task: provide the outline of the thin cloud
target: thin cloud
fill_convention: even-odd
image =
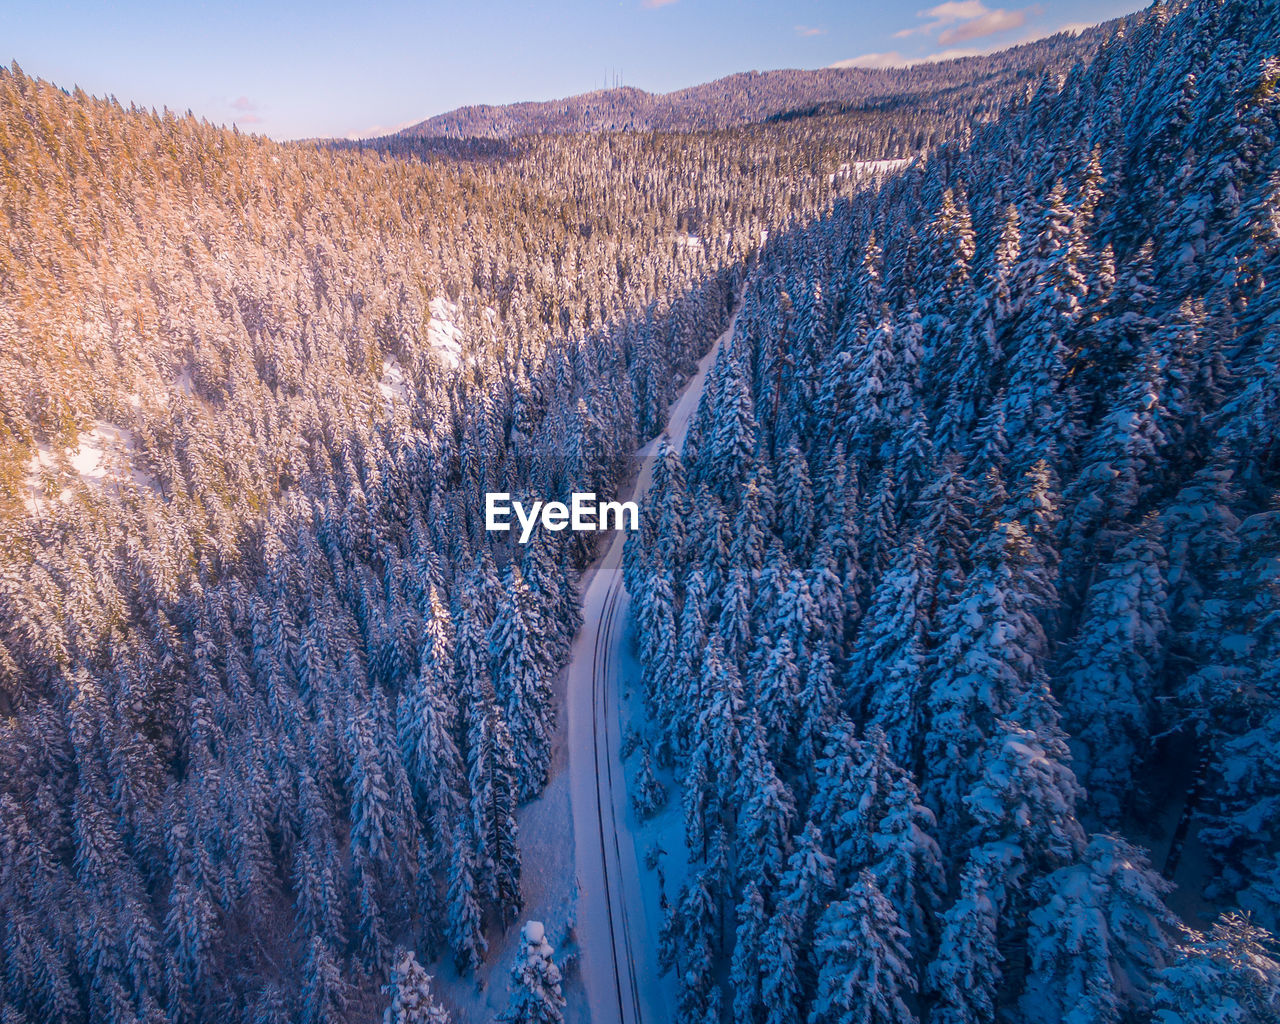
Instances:
[[[894,34],[894,38],[906,38],[915,34],[929,33],[961,21],[966,21],[980,17],[988,12],[988,8],[979,0],[952,0],[918,12],[916,17],[934,19],[925,24],[901,30]]]
[[[263,118],[257,113],[259,106],[256,102],[243,95],[228,101],[228,106],[235,113],[232,119],[233,123],[244,126],[263,124]]]
[[[871,53],[835,62],[827,67],[834,69],[851,68],[883,69],[890,68],[907,68],[922,64],[933,63],[962,58],[980,56],[992,51],[966,48],[955,48],[919,56],[907,57],[896,51],[881,53]]]
[[[643,0],[642,6],[648,9],[655,9],[670,5],[671,4],[676,2],[676,0]]]
[[[814,37],[826,34],[827,29],[820,27],[815,27],[803,25],[796,25],[795,30],[796,34],[802,37]]]
[[[402,130],[421,123],[421,117],[389,126],[379,125],[374,125],[365,130],[348,133],[345,138],[350,141],[357,141],[378,138],[394,134]]]
[[[882,53],[869,53],[841,60],[827,66],[832,69],[865,68],[878,69],[882,68],[908,66],[911,62],[896,50]]]
[[[929,35],[936,34],[939,46],[948,47],[1024,27],[1030,13],[1038,13],[1039,7],[1012,9],[987,7],[981,0],[950,0],[941,4],[917,12],[917,18],[929,19],[923,24],[903,29],[893,34],[895,38],[906,38],[920,34]]]
[[[1015,10],[997,9],[989,11],[977,18],[942,31],[938,37],[939,44],[946,46],[975,40],[1022,27],[1027,22],[1028,9]]]
[[[897,51],[864,54],[838,61],[826,66],[831,69],[852,68],[865,68],[878,69],[896,67],[910,67],[916,65],[969,57],[984,56],[996,51],[1022,45],[1065,32],[1077,35],[1101,23],[1069,22],[1050,29],[1038,29],[1025,33],[1011,41],[984,47],[963,47],[951,48],[919,56],[908,57]]]

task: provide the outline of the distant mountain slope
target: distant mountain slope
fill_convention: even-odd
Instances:
[[[949,94],[980,84],[986,88],[1021,76],[1033,81],[1049,66],[1065,69],[1089,57],[1126,22],[1118,18],[1075,35],[1062,33],[992,55],[919,65],[909,68],[748,71],[667,94],[654,94],[632,87],[595,91],[563,99],[498,106],[472,105],[432,117],[397,133],[401,137],[508,138],[533,133],[567,133],[591,131],[686,131],[725,128],[757,122],[789,112],[830,112],[905,98],[915,101],[930,94]]]

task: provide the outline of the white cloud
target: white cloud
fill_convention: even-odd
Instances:
[[[944,46],[986,37],[1021,27],[1027,22],[1028,9],[1012,10],[996,9],[987,12],[976,18],[946,29],[939,34],[938,42]]]
[[[393,134],[411,126],[421,123],[421,117],[390,126],[375,125],[363,131],[351,132],[344,137],[350,141],[357,141],[377,138]]]
[[[881,68],[903,66],[908,66],[911,62],[896,50],[882,53],[868,53],[835,62],[827,66],[834,69],[849,68]]]
[[[1016,9],[990,8],[981,0],[950,0],[916,13],[918,18],[930,19],[923,24],[901,30],[894,34],[894,38],[906,38],[919,34],[937,34],[939,44],[945,47],[1022,27],[1030,14],[1038,9],[1033,7]]]
[[[814,37],[826,34],[827,29],[820,27],[815,27],[803,25],[796,25],[795,30],[796,34],[803,37]]]
[[[235,112],[232,117],[233,123],[243,126],[256,125],[264,123],[264,119],[258,115],[259,105],[246,96],[242,95],[228,102],[228,106]]]
[[[906,67],[968,57],[980,56],[1032,42],[1065,32],[1077,35],[1099,23],[1069,22],[1050,29],[1034,29],[1008,42],[982,47],[953,47],[924,55],[907,57],[898,51],[864,54],[838,61],[827,66],[832,69],[847,68],[873,68]]]
[[[955,23],[980,17],[989,11],[980,0],[952,0],[918,12],[916,17],[934,19],[926,24],[902,30],[894,34],[894,38],[905,38],[917,33],[928,33]]]

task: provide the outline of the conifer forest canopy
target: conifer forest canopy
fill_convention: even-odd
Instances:
[[[470,1024],[479,1021],[722,1024],[1259,1024],[1280,1021],[1280,280],[1280,6],[1273,0],[1160,0],[1137,14],[982,57],[884,70],[779,71],[733,77],[663,96],[622,88],[551,103],[463,108],[378,139],[282,142],[0,71],[0,1024]],[[486,494],[523,504],[626,497],[637,480],[638,530],[487,529]],[[599,836],[583,836],[578,784],[591,786]],[[604,861],[604,891],[579,872]]]

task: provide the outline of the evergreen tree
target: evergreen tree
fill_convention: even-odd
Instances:
[[[1167,625],[1164,550],[1149,527],[1120,548],[1089,590],[1080,629],[1063,676],[1062,688],[1067,721],[1085,752],[1083,780],[1102,819],[1115,822],[1121,813],[1123,796],[1131,790],[1134,765],[1146,748],[1153,712],[1152,695],[1159,690],[1157,679],[1163,660]]]
[[[1145,855],[1114,835],[1093,836],[1079,863],[1060,869],[1036,885],[1039,906],[1029,915],[1031,968],[1022,1002],[1029,1022],[1120,1021],[1126,1005],[1144,1013],[1149,1011],[1152,981],[1164,964],[1172,918],[1161,899],[1172,887],[1147,867]]]
[[[638,817],[642,819],[650,818],[660,810],[667,798],[666,789],[654,774],[648,747],[643,747],[641,764],[635,780],[635,791],[632,798],[633,806]]]
[[[814,1024],[851,1024],[855,1022],[884,1022],[888,1024],[912,1024],[918,1019],[906,1002],[917,988],[904,933],[893,907],[880,892],[872,875],[863,871],[842,900],[831,904],[820,919],[815,949],[816,959],[821,965],[810,1021]]]
[[[447,903],[449,910],[446,928],[458,970],[475,972],[482,961],[488,945],[483,934],[479,887],[477,883],[478,872],[471,831],[466,825],[459,825],[453,837],[453,848],[448,881]]]
[[[507,567],[503,598],[489,634],[494,686],[503,707],[514,750],[520,799],[530,799],[542,789],[549,768],[551,736],[554,710],[551,704],[551,688],[542,647],[544,624],[537,610],[533,596],[517,566]]]
[[[1002,956],[998,942],[999,921],[1003,903],[996,882],[1003,867],[999,856],[992,856],[993,851],[977,851],[968,861],[960,878],[958,898],[945,915],[938,953],[928,969],[929,985],[937,993],[938,1003],[930,1018],[946,1024],[977,1024],[994,1020],[997,995],[1001,979]]]
[[[1046,638],[1035,613],[1042,602],[1043,583],[1032,540],[1019,522],[1000,523],[984,544],[978,563],[957,600],[939,615],[937,629],[943,641],[938,650],[926,711],[929,723],[924,745],[926,765],[934,766],[924,788],[946,831],[954,829],[961,799],[978,771],[977,752],[985,737],[995,734],[997,718],[1010,714],[1023,695],[1040,683]]]
[[[310,942],[303,977],[303,1020],[310,1024],[344,1024],[348,985],[343,977],[340,964],[333,951],[321,937],[315,935]]]
[[[1206,936],[1189,930],[1172,963],[1160,971],[1154,994],[1154,1020],[1160,1024],[1263,1024],[1280,1012],[1280,965],[1270,933],[1253,925],[1239,913],[1224,913]]]
[[[894,563],[877,584],[850,661],[847,703],[854,708],[867,710],[869,720],[882,728],[889,737],[894,756],[903,763],[913,763],[919,740],[920,719],[919,694],[923,689],[933,601],[933,575],[930,557],[918,535],[902,544]]]
[[[763,946],[768,921],[762,896],[755,882],[748,880],[735,915],[737,922],[729,980],[733,995],[732,1006],[733,1019],[740,1024],[758,1024],[762,1020],[764,1007],[761,989]]]
[[[383,1024],[449,1024],[449,1015],[436,1000],[431,989],[431,979],[418,962],[412,951],[404,951],[393,968],[391,983],[382,988],[392,996],[391,1003],[384,1012]]]
[[[510,1006],[501,1019],[512,1024],[558,1024],[563,1021],[565,1001],[561,991],[561,972],[552,960],[553,948],[547,940],[542,922],[527,921],[521,931],[521,946],[512,970],[513,987]]]

